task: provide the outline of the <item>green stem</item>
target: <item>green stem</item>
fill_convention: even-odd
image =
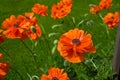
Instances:
[[[75,17],[72,17],[72,23],[75,28],[76,26],[75,21]]]
[[[46,44],[50,52],[51,52],[51,49],[48,43],[49,43],[49,42],[46,37],[44,33],[43,36],[43,37],[45,41],[47,44]]]
[[[35,53],[24,43],[25,42],[21,40],[21,43],[25,46],[26,50],[27,48],[28,50],[31,54],[34,61],[36,65],[35,67],[37,72],[38,72],[38,68],[39,69],[37,65],[37,61],[34,55]]]
[[[40,25],[43,32],[43,34],[42,35],[46,43],[49,43],[45,35],[46,33],[46,32],[43,25]],[[50,51],[51,51],[50,46],[47,44],[46,44],[49,50]]]
[[[109,37],[109,31],[107,26],[105,24],[106,33],[109,40],[110,35]],[[99,13],[99,17],[100,17],[104,25],[104,19],[101,13]]]
[[[19,75],[20,79],[23,80],[24,80],[22,76],[18,70],[17,69],[9,68]]]
[[[2,48],[0,45],[0,48],[9,58],[14,65],[15,65],[15,63],[12,59],[12,58],[5,49],[6,48]],[[14,70],[16,74],[17,73],[18,74],[21,80],[23,80],[23,77],[22,76],[17,70],[10,67],[10,69]]]
[[[66,15],[67,23],[68,21],[70,25],[71,23],[69,22],[72,22],[73,28],[77,27],[75,26],[77,25],[73,22],[73,19],[67,16]],[[72,20],[72,21],[71,21],[71,20]]]
[[[11,57],[5,49],[6,48],[2,48],[0,45],[0,48],[5,54],[6,55],[8,56],[11,61],[13,59]]]
[[[96,70],[97,70],[97,67],[91,58],[90,62],[92,63]]]
[[[49,66],[51,66],[50,60],[51,61],[52,59],[52,62],[54,58],[52,57],[54,56],[51,56],[50,52],[51,54],[51,49],[49,44],[49,40],[47,38],[45,29],[43,25],[40,25],[43,32],[42,34],[44,42],[47,43],[45,45],[48,50],[43,51],[46,53],[47,51],[48,54],[47,55],[48,59],[47,57]],[[41,47],[42,47],[42,46],[41,45]]]
[[[77,64],[70,63],[70,68],[71,66],[74,70],[77,76],[74,78],[79,79],[78,75],[79,75],[78,71]]]
[[[49,43],[45,35],[46,33],[46,32],[43,25],[41,25],[41,30],[42,28],[43,34],[42,35],[46,43]],[[46,44],[49,49],[50,52],[50,46],[47,44]]]

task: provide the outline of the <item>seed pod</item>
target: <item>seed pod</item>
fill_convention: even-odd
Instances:
[[[31,26],[30,29],[33,33],[36,33],[36,29],[35,26]]]

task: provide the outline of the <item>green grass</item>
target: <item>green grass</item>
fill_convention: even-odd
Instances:
[[[14,39],[13,40],[7,39],[6,40],[3,44],[0,44],[0,48],[1,47],[5,50],[4,52],[1,48],[0,53],[4,53],[4,59],[1,61],[6,61],[10,62],[10,70],[8,74],[5,78],[4,80],[30,80],[27,74],[27,73],[32,76],[35,75],[39,77],[44,73],[45,74],[50,67],[55,67],[64,68],[65,70],[68,74],[70,78],[70,80],[107,80],[108,77],[112,77],[113,72],[112,69],[112,62],[114,51],[115,42],[117,29],[108,30],[99,15],[93,15],[89,13],[89,4],[94,4],[98,5],[98,4],[100,0],[73,0],[73,6],[72,11],[68,16],[61,20],[65,21],[61,27],[57,27],[53,29],[52,28],[53,25],[58,24],[62,21],[60,20],[53,20],[50,15],[50,11],[52,4],[55,4],[60,1],[58,0],[8,0],[0,0],[0,22],[2,25],[2,22],[12,14],[17,15],[22,14],[23,16],[25,12],[31,12],[31,8],[33,7],[34,3],[38,3],[48,5],[49,9],[48,11],[49,15],[49,16],[45,17],[41,17],[37,15],[36,16],[38,19],[38,24],[43,26],[45,31],[42,35],[39,40],[35,41],[31,41],[28,39],[22,42],[20,40]],[[52,49],[55,45],[53,44],[54,40],[59,40],[60,35],[66,32],[71,29],[75,28],[77,27],[86,31],[92,34],[92,36],[93,42],[97,49],[97,52],[94,54],[86,54],[86,58],[84,62],[78,64],[66,63],[64,59],[60,56],[58,51],[56,49],[53,55],[52,53]],[[108,12],[112,12],[119,11],[120,13],[120,5],[119,0],[113,0],[113,4],[111,8],[110,9],[101,11],[102,16],[105,16]],[[32,55],[28,49],[27,49],[23,43],[23,42],[35,53],[34,56],[36,60],[36,63],[34,60]],[[60,34],[50,37],[47,36],[51,33],[58,33]],[[91,26],[87,26],[87,22],[91,21],[92,19],[93,23]],[[92,59],[97,68],[96,70],[92,63],[90,60]],[[78,23],[83,20],[85,21],[81,24],[82,25],[77,26]],[[75,24],[73,24],[72,19],[73,16],[75,19]],[[87,17],[85,17],[85,14],[87,14]],[[64,63],[67,64],[65,66]]]

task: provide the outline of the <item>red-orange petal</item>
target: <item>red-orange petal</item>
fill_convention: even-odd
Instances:
[[[80,30],[76,28],[72,30],[70,30],[62,35],[60,38],[60,40],[58,42],[58,48],[57,48],[60,53],[60,55],[70,62],[74,63],[78,63],[83,61],[85,57],[84,54],[89,52],[94,53],[96,52],[96,50],[94,46],[93,45],[92,39],[90,38],[92,38],[91,34],[84,33],[84,31],[82,30]]]

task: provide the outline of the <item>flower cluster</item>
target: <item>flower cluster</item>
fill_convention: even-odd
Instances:
[[[34,13],[25,13],[25,16],[19,15],[16,17],[15,15],[11,15],[10,18],[5,19],[2,24],[3,32],[4,35],[8,38],[13,39],[17,38],[23,40],[27,38],[28,36],[31,40],[35,40],[38,39],[41,35],[41,30],[38,24],[37,25],[37,20],[35,16],[34,18]]]
[[[44,17],[48,15],[47,11],[48,7],[48,6],[36,3],[32,8],[32,12],[26,12],[25,15],[17,15],[19,16],[12,15],[8,18],[3,21],[2,24],[2,29],[0,29],[0,44],[4,42],[4,36],[10,39],[15,39],[26,40],[24,39],[29,38],[32,40],[38,40],[42,34],[42,32],[37,19],[34,15],[34,13],[39,15],[40,16],[44,16]],[[60,56],[68,62],[73,63],[80,63],[84,61],[85,59],[85,54],[88,53],[94,53],[96,52],[96,48],[93,43],[92,36],[92,34],[85,32],[87,31],[77,28],[71,29],[67,32],[63,33],[58,40],[57,49],[60,54]],[[63,18],[69,14],[71,12],[72,8],[72,0],[59,0],[61,1],[56,4],[53,4],[51,8],[51,17],[54,19],[59,19]],[[64,72],[64,69],[62,69],[53,67],[48,70],[48,75],[42,74],[41,79],[42,80],[70,80],[66,72]],[[109,12],[104,18],[102,18],[105,24],[107,24],[109,29],[111,29],[118,26],[118,24],[120,17],[120,13],[118,12],[113,13]],[[101,10],[110,8],[112,4],[112,0],[101,0],[98,6],[91,6],[90,9],[90,13],[92,14],[96,14],[100,12]],[[6,74],[8,73],[9,69],[9,63],[0,63],[0,80],[3,80]],[[0,61],[2,58],[2,54],[0,54]],[[32,53],[32,50],[31,51]]]
[[[26,40],[24,39],[29,38],[32,40],[38,40],[41,35],[41,31],[40,27],[37,22],[37,18],[35,16],[34,18],[34,13],[35,13],[41,16],[46,16],[48,15],[47,11],[48,7],[47,6],[36,3],[32,8],[32,11],[34,12],[25,13],[25,15],[17,15],[19,16],[12,15],[8,18],[4,20],[2,24],[2,29],[4,30],[0,30],[0,33],[4,34],[7,38],[12,39],[17,39],[15,38],[22,40]],[[79,63],[83,61],[85,57],[84,54],[87,53],[94,53],[96,52],[96,48],[94,47],[92,39],[92,35],[88,33],[87,33],[83,30],[81,30],[77,28],[70,30],[67,32],[61,35],[60,39],[59,39],[57,48],[60,53],[61,56],[69,62],[74,63]],[[66,16],[71,12],[72,6],[72,0],[60,0],[60,2],[52,5],[51,13],[51,17],[54,19],[60,19]],[[56,68],[52,68],[48,71],[48,75],[43,74],[41,78],[41,80],[70,80],[66,72],[65,73],[63,69]],[[4,77],[7,73],[9,69],[9,64],[7,63],[0,63],[0,80],[4,78]],[[1,34],[0,36],[0,42],[1,44],[4,40],[4,38]],[[2,58],[1,56],[0,59]]]
[[[112,0],[101,0],[98,6],[94,5],[93,4],[90,8],[90,13],[92,14],[96,14],[100,12],[98,11],[102,11],[101,10],[110,8],[112,5]]]
[[[58,3],[53,5],[52,8],[52,13],[51,14],[52,18],[56,19],[65,17],[65,16],[71,12],[72,4],[72,0],[62,0]]]
[[[9,71],[9,63],[7,62],[0,62],[0,80],[4,80],[4,78],[7,74]],[[3,57],[3,56],[0,52],[0,61]]]
[[[60,55],[69,62],[74,63],[79,63],[83,61],[85,57],[84,54],[89,52],[94,53],[96,52],[96,48],[93,45],[92,38],[91,40],[92,35],[90,34],[85,33],[84,30],[79,30],[78,28],[74,28],[76,29],[70,30],[62,35],[61,36],[59,41],[58,42],[58,48],[57,46],[59,53],[60,51]],[[60,70],[59,68],[51,68],[48,72],[48,76],[43,74],[41,78],[41,80],[69,80],[68,76],[67,78],[67,73],[63,73],[63,69]]]
[[[118,24],[120,17],[120,13],[118,12],[114,12],[116,13],[109,13],[106,15],[105,15],[104,19],[104,23],[107,24],[109,29],[111,29],[118,26]]]
[[[107,24],[109,29],[111,29],[118,26],[118,23],[120,18],[120,14],[117,10],[115,13],[110,12],[104,16],[103,20],[105,24]],[[96,14],[100,12],[98,11],[102,11],[101,10],[110,8],[112,5],[112,0],[101,0],[98,6],[91,6],[90,9],[90,13],[92,14]]]

